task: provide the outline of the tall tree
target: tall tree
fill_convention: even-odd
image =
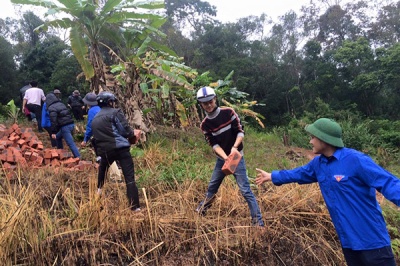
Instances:
[[[374,114],[374,103],[381,87],[378,77],[378,73],[375,70],[374,54],[368,41],[364,38],[360,38],[356,41],[345,41],[342,47],[338,48],[334,56],[338,71],[340,76],[344,82],[345,87],[342,87],[340,92],[343,96],[343,98],[357,103],[359,108],[367,115],[370,116]]]
[[[377,19],[371,20],[370,27],[368,34],[370,39],[373,40],[376,46],[379,47],[381,46],[388,47],[395,44],[399,42],[400,38],[400,1],[389,4],[381,7],[378,12]]]
[[[344,40],[356,40],[359,35],[360,37],[360,30],[353,22],[351,15],[339,5],[336,5],[329,7],[323,15],[319,17],[319,29],[318,40],[323,43],[328,47],[333,48],[340,46]]]
[[[217,22],[214,18],[216,15],[216,7],[211,5],[207,1],[197,0],[166,0],[165,2],[166,14],[174,26],[182,31],[186,31],[187,33],[194,32],[200,33],[204,31],[204,25],[210,24],[214,24]]]
[[[383,88],[381,92],[382,97],[381,101],[377,102],[381,107],[381,111],[383,115],[388,116],[393,119],[400,119],[400,109],[399,104],[400,98],[400,44],[396,44],[389,48],[383,48],[377,49],[377,60],[379,63],[376,68],[379,69],[379,76],[382,78]]]
[[[12,45],[7,41],[4,37],[0,36],[0,93],[2,96],[0,102],[1,104],[5,104],[12,99],[18,99],[19,91],[14,89],[16,85],[16,65],[13,58],[14,57],[14,53]]]
[[[54,71],[58,61],[67,56],[68,52],[68,46],[62,41],[58,37],[52,36],[44,40],[39,42],[34,46],[24,55],[23,55],[19,69],[20,76],[24,77],[24,80],[34,80],[38,81],[40,87],[47,91],[51,89],[49,85],[51,77]]]
[[[165,21],[164,17],[147,11],[157,10],[164,7],[164,3],[151,1],[137,2],[133,0],[105,0],[100,2],[95,0],[62,0],[58,1],[61,5],[52,1],[38,0],[12,0],[12,3],[43,6],[49,9],[46,15],[55,14],[63,14],[68,16],[45,22],[39,29],[46,30],[50,27],[70,29],[70,40],[73,53],[81,66],[86,78],[90,81],[91,90],[97,92],[103,90],[110,90],[115,92],[119,97],[127,99],[123,106],[129,118],[134,118],[132,123],[147,130],[147,126],[143,122],[142,113],[139,109],[146,105],[143,92],[140,88],[143,76],[140,75],[139,68],[148,63],[141,61],[150,59],[158,60],[158,58],[150,56],[146,57],[146,52],[151,48],[155,50],[175,55],[173,51],[154,41],[151,37],[163,34],[158,29]],[[111,68],[104,61],[105,55],[100,52],[102,46],[107,48],[114,62],[120,64],[123,70],[119,76],[120,80],[117,81],[115,76],[111,73]],[[118,53],[105,44],[102,40],[112,40],[115,47],[118,47]],[[156,71],[158,75],[163,75],[163,71]],[[151,62],[149,69],[154,65]]]

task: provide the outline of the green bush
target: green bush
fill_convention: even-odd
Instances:
[[[341,124],[343,133],[343,140],[346,146],[358,150],[362,151],[371,150],[375,150],[376,146],[376,136],[370,133],[369,129],[369,125],[372,121],[366,121],[359,123],[354,123],[350,120],[338,122]]]

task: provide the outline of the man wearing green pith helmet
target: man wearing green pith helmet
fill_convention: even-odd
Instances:
[[[284,184],[296,182],[300,184],[306,184],[318,182],[328,210],[340,240],[345,260],[349,266],[375,265],[396,266],[395,261],[391,247],[391,243],[382,212],[376,198],[376,190],[381,193],[388,199],[400,207],[400,180],[377,164],[367,155],[356,150],[344,147],[342,139],[342,130],[339,124],[329,118],[320,118],[312,124],[306,126],[305,130],[311,135],[310,143],[314,154],[320,154],[306,165],[290,170],[273,171],[269,173],[257,168],[256,184],[260,185],[267,181],[271,181],[278,186]]]

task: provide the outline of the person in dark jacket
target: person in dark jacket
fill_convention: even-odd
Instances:
[[[68,107],[72,108],[71,109],[74,117],[77,121],[83,121],[83,115],[85,106],[81,96],[78,90],[74,90],[72,94],[68,98],[68,103],[67,101]]]
[[[97,148],[97,154],[101,157],[98,175],[98,194],[101,194],[101,190],[104,184],[104,180],[107,170],[114,161],[119,161],[125,180],[130,210],[134,211],[140,211],[140,207],[138,191],[135,181],[134,165],[132,157],[130,153],[130,144],[135,142],[134,132],[128,123],[124,114],[120,109],[115,108],[116,97],[110,92],[103,92],[105,91],[99,93],[96,99],[101,109],[93,119],[91,125]]]
[[[73,154],[74,158],[80,158],[80,154],[78,149],[75,143],[72,135],[75,127],[74,122],[69,110],[64,103],[62,103],[58,97],[52,92],[46,95],[46,99],[47,111],[48,111],[51,123],[51,128],[52,138],[57,140],[57,148],[63,149],[62,139],[64,139],[66,143],[69,147]]]
[[[395,176],[377,164],[368,156],[361,152],[345,147],[342,138],[342,130],[339,124],[328,118],[320,118],[312,124],[306,126],[305,130],[311,135],[310,142],[314,154],[319,154],[306,165],[290,170],[275,170],[271,173],[257,168],[256,184],[260,185],[265,182],[271,182],[278,186],[289,183],[308,184],[318,182],[322,194],[341,243],[343,253],[348,266],[366,266],[375,265],[396,266],[390,239],[381,208],[376,198],[377,190],[386,198],[400,207],[400,180]]]

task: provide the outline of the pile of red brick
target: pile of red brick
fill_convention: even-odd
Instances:
[[[45,148],[43,144],[31,128],[20,128],[16,123],[9,128],[1,124],[0,125],[0,160],[3,171],[8,179],[12,177],[17,167],[26,168],[39,168],[45,166],[55,167],[55,169],[62,167],[68,170],[74,170],[81,171],[89,168],[96,167],[96,165],[89,161],[83,161],[78,158],[73,158],[72,153],[63,149]]]

